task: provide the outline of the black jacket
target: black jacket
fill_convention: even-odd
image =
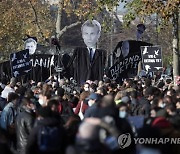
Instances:
[[[0,97],[0,111],[2,111],[7,104],[7,100],[4,98]]]
[[[16,127],[17,143],[17,148],[20,154],[26,153],[25,152],[25,148],[28,140],[28,136],[30,135],[31,130],[32,130],[35,118],[35,114],[30,110],[26,108],[27,109],[23,108],[25,109],[21,112],[19,114],[17,117],[16,122]]]
[[[106,55],[106,51],[98,49],[96,49],[95,54],[93,57],[92,63],[90,63],[90,57],[88,49],[85,47],[79,47],[75,49],[72,57],[67,67],[68,68],[73,65],[73,69],[74,71],[73,75],[75,80],[80,84],[81,84],[87,80],[93,80],[91,81],[98,80],[102,80],[103,78],[104,71],[105,65]]]
[[[144,97],[142,97],[139,102],[139,107],[140,105],[141,110],[139,114],[142,115],[144,115],[146,118],[149,117],[150,113],[151,107],[150,101]]]
[[[98,105],[96,103],[94,104],[85,111],[84,118],[95,117],[99,117],[99,113],[100,107],[98,107]]]
[[[61,126],[59,121],[56,118],[48,117],[40,120],[38,120],[37,124],[33,129],[31,132],[30,136],[29,136],[27,145],[26,150],[26,154],[56,154],[63,153],[65,142],[65,134],[64,130]],[[60,142],[58,149],[59,147],[59,151],[58,151],[54,153],[47,153],[49,152],[44,153],[39,150],[38,143],[38,138],[39,132],[44,126],[55,127],[53,126],[58,127],[58,129],[60,132],[60,134],[58,138],[62,139],[61,140],[61,144]],[[56,141],[53,142],[56,143]]]

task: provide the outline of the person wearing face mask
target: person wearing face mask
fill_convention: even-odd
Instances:
[[[99,103],[101,99],[100,95],[95,93],[91,93],[89,97],[87,98],[89,107],[86,111],[84,117],[84,118],[91,117],[99,117],[99,112],[98,111],[100,110],[100,106]]]
[[[79,47],[75,49],[72,57],[67,67],[68,68],[73,65],[73,69],[74,71],[72,75],[79,85],[80,84],[84,83],[87,80],[95,81],[96,80],[102,80],[103,78],[105,65],[106,57],[106,53],[105,51],[101,49],[97,49],[97,43],[100,36],[101,30],[101,26],[99,22],[95,20],[88,20],[81,26],[82,37],[86,46],[87,47]]]
[[[86,82],[83,87],[83,90],[89,92],[90,91],[90,87],[89,83]]]
[[[158,102],[158,107],[163,108],[161,109],[165,108],[166,104],[163,100],[164,99],[160,99]]]
[[[88,108],[89,107],[86,99],[89,95],[90,93],[87,91],[83,91],[80,95],[80,99],[77,105],[74,113],[75,113],[77,116],[78,114],[82,121],[83,117],[84,119],[84,114],[85,112]]]
[[[119,117],[122,118],[127,118],[128,116],[128,111],[127,104],[123,103],[118,104],[117,106],[119,110]]]
[[[25,154],[25,149],[28,139],[29,136],[34,124],[35,118],[35,105],[27,98],[23,98],[22,101],[22,105],[21,103],[22,108],[22,112],[17,116],[16,123],[16,130],[17,146],[17,150],[19,154]]]
[[[48,105],[47,103],[48,101],[51,97],[51,90],[49,85],[48,84],[44,84],[42,88],[42,91],[39,95],[39,100],[38,101],[42,108],[43,107],[44,107]]]

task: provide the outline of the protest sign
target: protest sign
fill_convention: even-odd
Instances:
[[[118,81],[121,81],[126,78],[129,78],[136,75],[137,74],[138,64],[140,60],[141,62],[141,46],[145,46],[148,45],[148,46],[152,45],[152,44],[140,41],[130,40],[126,41],[122,41],[118,43],[113,53],[113,60],[114,62],[113,66],[109,68],[108,75],[111,79]]]
[[[161,47],[157,46],[145,46],[141,47],[142,60],[143,66],[145,71],[150,72],[162,71],[163,67],[162,62],[162,54]]]
[[[15,53],[12,53],[10,56],[10,61],[11,65],[12,75],[14,77],[18,77],[26,74],[30,72],[31,70],[31,65],[29,57],[29,51],[27,50],[23,50]]]

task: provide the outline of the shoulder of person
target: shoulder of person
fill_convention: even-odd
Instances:
[[[104,50],[106,49],[97,48],[96,51],[103,52],[103,53],[108,51]]]
[[[87,47],[83,46],[85,47],[82,46],[83,47],[78,46],[80,47],[76,47],[74,50],[74,51],[78,51],[87,50]]]

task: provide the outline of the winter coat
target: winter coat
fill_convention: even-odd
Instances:
[[[28,139],[28,142],[26,148],[26,154],[58,154],[62,152],[62,154],[65,147],[64,145],[65,143],[65,136],[64,138],[65,134],[64,129],[60,126],[60,122],[56,119],[51,117],[47,117],[42,119],[37,122],[37,126],[33,128]],[[51,153],[45,152],[47,153],[40,151],[38,143],[39,139],[38,141],[39,135],[39,131],[42,130],[43,127],[57,127],[60,134],[60,135],[56,137],[61,140],[61,143],[58,145],[59,151],[56,151],[55,153],[49,152]],[[54,140],[53,143],[55,143],[58,141]]]
[[[19,153],[21,154],[25,154],[25,148],[27,144],[28,139],[28,135],[29,136],[34,124],[35,119],[35,115],[30,109],[24,108],[24,110],[17,116],[16,123],[16,130],[17,144],[17,148]]]
[[[93,80],[91,81],[98,80],[102,80],[103,78],[104,71],[105,65],[106,53],[104,50],[98,49],[95,50],[95,54],[94,54],[92,62],[90,62],[90,57],[89,52],[87,48],[88,47],[79,47],[74,50],[74,52],[72,58],[69,63],[68,66],[69,67],[73,65],[73,69],[74,71],[72,75],[77,82],[77,83],[81,84],[85,82],[87,80]]]
[[[87,110],[89,106],[83,101],[79,101],[77,107],[76,105],[75,114],[79,114],[80,110],[80,108],[82,112],[84,114],[86,110]],[[81,104],[82,105],[82,110],[81,108]],[[84,103],[82,104],[80,103]]]
[[[1,128],[4,128],[2,129],[6,130],[9,128],[7,127],[11,125],[15,122],[16,114],[17,112],[13,103],[11,102],[7,104],[3,110],[1,114],[0,120],[0,124]]]

